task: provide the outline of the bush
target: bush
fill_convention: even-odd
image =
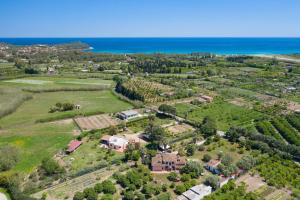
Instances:
[[[171,181],[175,182],[177,180],[178,176],[179,175],[175,172],[170,172],[168,176],[167,177],[169,181]]]
[[[113,196],[110,194],[104,194],[101,198],[101,200],[113,200]]]
[[[9,145],[5,145],[7,146],[0,147],[0,172],[8,170],[15,166],[19,159],[19,154],[18,150],[14,147]]]
[[[193,144],[189,144],[186,148],[187,156],[193,156],[196,150],[196,146]]]
[[[51,158],[49,159],[44,159],[42,162],[41,169],[43,169],[45,171],[46,175],[50,175],[51,177],[51,175],[60,174],[64,172],[64,169],[61,167],[59,165],[56,161]]]
[[[177,185],[175,188],[174,192],[179,195],[180,195],[184,192],[186,191],[186,187],[182,184],[181,185]]]
[[[114,194],[116,191],[115,185],[109,180],[106,180],[102,182],[103,189],[103,193],[108,194]]]
[[[189,161],[180,171],[183,175],[183,173],[188,174],[190,174],[192,178],[198,178],[201,174],[202,172],[203,174],[203,168],[198,162],[194,161]]]
[[[204,154],[203,157],[202,161],[203,160],[204,162],[208,162],[213,158],[208,154]]]
[[[207,177],[205,181],[205,184],[211,186],[214,190],[218,188],[219,183],[219,179],[218,176],[214,175],[210,175],[212,176]]]
[[[103,187],[101,183],[97,183],[94,187],[94,189],[97,193],[101,193],[103,191]]]
[[[83,193],[81,192],[76,192],[73,198],[73,200],[84,200],[85,197]]]

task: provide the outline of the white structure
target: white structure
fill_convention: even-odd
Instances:
[[[199,184],[201,185],[197,185],[191,188],[187,191],[183,193],[183,194],[177,197],[177,200],[200,200],[204,198],[206,196],[212,193],[212,188],[211,186],[207,186],[203,184]]]
[[[123,111],[119,113],[118,112],[118,117],[123,120],[130,119],[134,118],[139,116],[139,113],[137,111],[133,110],[129,110],[127,111]]]
[[[126,150],[127,146],[129,142],[128,140],[122,137],[114,136],[110,136],[106,135],[101,138],[102,143],[106,144],[110,149],[113,149],[117,151],[122,152],[125,150]]]

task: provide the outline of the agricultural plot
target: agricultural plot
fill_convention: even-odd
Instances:
[[[260,121],[256,123],[256,129],[261,133],[265,135],[271,136],[277,139],[278,140],[283,140],[283,138],[281,136],[273,126],[270,122],[265,120],[266,121]]]
[[[78,115],[88,115],[96,113],[100,113],[115,112],[132,108],[131,105],[118,99],[117,97],[113,95],[111,91],[71,91],[69,92],[38,93],[33,95],[33,99],[24,103],[12,114],[0,119],[0,123],[2,128],[9,127],[22,124],[34,123],[39,120],[45,120],[50,119],[52,120],[66,118],[71,118]],[[49,113],[50,108],[58,102],[67,102],[81,105],[81,109],[62,112]]]
[[[225,131],[231,126],[248,126],[252,124],[255,119],[259,119],[264,116],[262,113],[252,110],[238,106],[234,105],[224,101],[217,100],[212,103],[206,105],[196,106],[189,104],[177,104],[175,105],[178,116],[183,117],[187,117],[187,119],[197,122],[201,122],[205,116],[209,116],[215,119],[217,123],[217,128],[220,130]]]
[[[107,113],[130,109],[131,105],[118,99],[110,90],[98,91],[80,91],[31,93],[22,91],[23,88],[32,87],[38,87],[48,88],[52,86],[59,87],[65,84],[49,83],[48,81],[52,82],[65,80],[61,78],[36,77],[32,77],[24,80],[30,80],[47,81],[41,85],[36,84],[0,82],[1,97],[0,100],[0,109],[9,107],[14,101],[14,99],[22,99],[22,96],[31,96],[31,99],[22,102],[16,106],[13,103],[14,108],[12,113],[0,119],[0,146],[5,145],[11,145],[17,148],[20,153],[20,159],[15,167],[10,171],[17,172],[31,172],[44,158],[53,156],[60,150],[64,149],[78,131],[74,123],[66,123],[65,121],[61,123],[36,123],[42,119],[57,120],[67,118],[71,118],[78,115],[89,115],[97,113]],[[81,109],[62,112],[49,113],[49,109],[58,102],[67,102],[81,105]],[[81,80],[82,81],[97,81],[96,79],[90,80]],[[70,88],[75,85],[67,83]],[[67,79],[70,80],[80,80],[78,79]]]
[[[287,190],[283,189],[280,189],[267,185],[267,183],[263,181],[263,178],[262,178],[258,175],[251,176],[250,174],[245,174],[237,179],[236,183],[239,185],[239,184],[244,183],[246,184],[246,191],[249,192],[253,192],[258,195],[262,198],[268,200],[285,200],[289,199],[290,195],[291,192]]]
[[[167,127],[167,130],[173,134],[176,134],[174,135],[190,131],[194,131],[195,129],[191,126],[187,124],[178,124],[171,126]]]
[[[117,91],[127,97],[134,100],[139,100],[147,103],[151,103],[163,101],[167,98],[161,96],[161,94],[169,92],[173,91],[171,90],[173,89],[169,86],[163,85],[159,83],[155,82],[152,82],[140,79],[131,79],[120,85],[117,89]]]
[[[86,131],[92,130],[99,129],[107,128],[111,126],[114,126],[120,123],[120,121],[106,114],[102,114],[104,115],[98,115],[87,117],[78,117],[74,119],[74,120],[81,130]]]
[[[300,136],[299,132],[290,125],[285,118],[281,117],[276,117],[271,120],[273,121],[271,121],[274,126],[286,141],[292,144],[298,145],[299,147],[300,143]]]
[[[112,176],[114,172],[115,172],[121,167],[119,166],[113,166],[115,167],[110,167],[110,169],[109,170],[105,168],[80,176],[62,183],[58,184],[47,189],[37,193],[33,195],[35,198],[41,198],[43,193],[47,193],[49,195],[49,199],[63,199],[72,200],[74,195],[77,191],[81,191],[85,188],[94,186],[95,184],[105,180]]]

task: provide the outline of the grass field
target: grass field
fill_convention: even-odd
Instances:
[[[97,112],[110,113],[132,108],[131,105],[118,99],[110,90],[96,91],[79,91],[57,92],[35,93],[26,93],[21,90],[28,83],[10,83],[1,81],[0,84],[0,89],[11,91],[0,97],[0,107],[6,107],[18,94],[30,94],[33,98],[21,104],[15,112],[0,119],[0,146],[9,144],[18,148],[20,153],[20,159],[18,163],[11,171],[28,172],[35,168],[41,161],[45,157],[53,156],[57,151],[66,147],[70,140],[74,137],[73,133],[76,127],[72,121],[69,123],[36,123],[38,119],[74,116],[78,114],[85,114]],[[77,85],[101,83],[109,84],[111,81],[95,79],[91,80],[81,79],[33,77],[24,79],[25,80],[36,80],[45,83],[42,87],[47,87],[53,84],[61,85],[66,84],[71,86]],[[49,113],[49,108],[58,102],[64,103],[68,102],[81,105],[81,109],[72,111]],[[65,82],[59,84],[56,82]]]
[[[73,92],[62,92],[40,93],[33,95],[33,99],[26,102],[20,107],[18,108],[16,112],[1,119],[0,118],[0,123],[2,128],[6,128],[11,127],[17,125],[32,124],[37,120],[46,118],[51,117],[57,117],[63,115],[82,114],[90,112],[95,112],[97,111],[106,113],[109,112],[115,112],[131,108],[131,105],[125,102],[121,101],[109,91],[77,91]],[[58,102],[64,103],[68,102],[81,105],[81,109],[77,110],[62,112],[49,113],[49,109]]]
[[[116,159],[120,159],[123,158],[123,154],[119,153],[113,151],[109,153],[107,149],[104,149],[99,146],[100,144],[99,140],[95,139],[95,140],[84,141],[82,145],[74,152],[68,156],[64,157],[63,159],[68,167],[70,171],[68,171],[72,174],[74,174],[81,170],[86,168],[90,168],[98,166],[101,162],[108,162]]]
[[[210,116],[216,120],[217,124],[217,128],[220,130],[226,131],[230,126],[235,125],[243,125],[248,126],[246,125],[252,124],[253,119],[259,118],[263,116],[261,113],[251,110],[238,106],[222,101],[217,100],[210,104],[200,106],[196,106],[189,104],[177,104],[175,105],[177,112],[178,116],[184,117],[186,113],[188,113],[187,118],[192,121],[201,122],[205,116]]]

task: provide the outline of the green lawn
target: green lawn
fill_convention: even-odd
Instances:
[[[2,131],[0,135],[0,146],[5,145],[10,145],[14,146],[18,149],[20,154],[19,161],[12,171],[24,172],[28,172],[35,168],[39,164],[43,158],[53,156],[58,150],[66,147],[66,146],[72,138],[72,130],[75,128],[73,123],[69,124],[61,125],[50,123],[46,123],[44,124],[30,125],[22,128],[17,126],[8,130]]]
[[[235,125],[244,125],[246,126],[252,123],[253,120],[259,118],[263,116],[263,114],[256,111],[251,110],[225,102],[220,100],[217,100],[212,103],[203,105],[198,107],[190,104],[176,104],[175,106],[177,110],[177,114],[183,118],[188,111],[188,119],[194,121],[201,122],[205,116],[210,116],[216,120],[217,124],[217,128],[220,130],[226,131],[230,126]]]
[[[72,121],[68,123],[36,123],[36,120],[52,117],[71,116],[77,114],[84,114],[96,112],[102,112],[107,113],[116,112],[132,108],[131,105],[118,99],[110,90],[103,91],[77,91],[63,92],[29,93],[33,98],[23,103],[15,112],[0,119],[0,146],[9,144],[18,148],[20,152],[20,159],[17,165],[10,171],[29,172],[35,168],[40,163],[43,158],[52,156],[61,149],[65,148],[73,137],[73,132],[76,127]],[[18,95],[27,93],[20,91],[27,84],[21,83],[8,83],[0,82],[0,88],[8,91],[0,99],[0,107],[6,107]],[[46,82],[45,87],[50,84],[47,81],[53,82],[65,81],[70,85],[77,85],[73,82],[83,82],[79,84],[89,83],[94,84],[94,80],[103,83],[107,83],[112,82],[103,80],[70,79],[34,77],[26,80],[31,80],[46,81]],[[68,102],[81,105],[81,109],[72,111],[49,113],[49,108],[58,102],[64,103]],[[59,83],[62,85],[65,83]]]

